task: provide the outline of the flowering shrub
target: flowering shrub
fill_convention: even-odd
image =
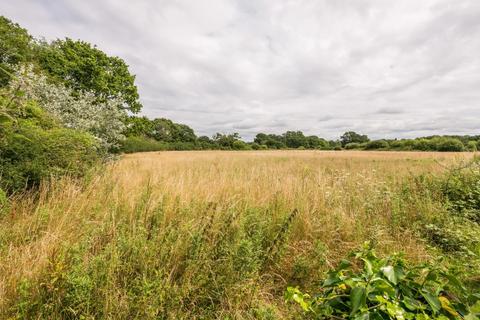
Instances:
[[[10,83],[11,90],[16,90],[22,92],[24,100],[35,100],[48,112],[58,119],[62,125],[68,128],[89,132],[98,140],[101,146],[107,150],[118,147],[120,141],[124,139],[122,132],[126,129],[122,120],[126,117],[126,112],[120,99],[114,98],[104,102],[99,102],[93,93],[89,92],[75,92],[61,84],[50,84],[44,75],[35,73],[32,65],[22,65],[16,69],[15,76]]]

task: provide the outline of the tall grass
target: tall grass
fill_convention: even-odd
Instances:
[[[417,177],[423,173],[440,174],[443,169],[437,163],[449,164],[458,161],[458,154],[418,153],[267,151],[261,152],[171,152],[128,155],[107,167],[85,183],[66,179],[43,186],[37,195],[20,195],[13,199],[9,210],[0,219],[0,318],[69,319],[108,318],[113,319],[273,319],[293,317],[289,306],[283,302],[283,293],[289,284],[310,288],[320,280],[323,271],[335,265],[347,252],[368,240],[374,243],[381,254],[404,250],[409,260],[422,261],[430,258],[431,252],[416,227],[427,223],[444,209],[437,196],[420,190]]]

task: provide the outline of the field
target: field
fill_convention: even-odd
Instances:
[[[446,168],[472,157],[471,153],[268,151],[223,152],[219,151],[191,152],[132,153],[90,175],[86,182],[64,179],[42,187],[39,195],[16,196],[8,213],[0,217],[0,318],[65,318],[162,319],[220,318],[225,319],[274,319],[295,317],[296,307],[285,303],[283,296],[287,286],[298,286],[307,290],[315,288],[325,271],[333,267],[352,250],[370,240],[380,255],[403,251],[410,262],[431,261],[439,249],[429,245],[421,230],[423,225],[435,220],[446,210],[434,193],[426,193],[419,183],[421,176],[436,177],[445,174]]]

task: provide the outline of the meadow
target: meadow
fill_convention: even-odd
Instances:
[[[181,151],[129,154],[95,171],[82,180],[65,178],[42,185],[37,193],[14,195],[9,208],[0,217],[0,319],[287,319],[300,317],[298,307],[284,301],[285,289],[290,286],[315,291],[325,272],[334,267],[351,251],[369,241],[381,256],[403,251],[406,259],[414,263],[433,261],[442,253],[445,263],[460,268],[464,277],[474,286],[478,255],[478,242],[468,241],[471,234],[478,240],[478,225],[461,225],[469,254],[458,256],[458,249],[448,250],[425,226],[457,226],[449,218],[449,212],[439,187],[448,169],[472,159],[472,153],[441,153],[340,151]]]

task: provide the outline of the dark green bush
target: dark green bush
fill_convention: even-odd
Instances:
[[[140,152],[159,151],[168,150],[168,144],[144,137],[138,137],[132,136],[126,138],[122,143],[120,149],[122,152],[129,153]]]
[[[232,143],[232,149],[237,150],[250,150],[251,148],[248,144],[240,140],[237,140]]]
[[[99,160],[95,140],[90,134],[63,128],[57,128],[46,130],[32,125],[28,122],[20,122],[18,128],[5,137],[5,143],[0,146],[0,173],[1,177],[0,186],[11,191],[38,186],[42,180],[64,175],[81,176],[93,165]]]
[[[436,142],[436,146],[435,150],[445,152],[455,152],[464,151],[465,149],[464,145],[463,144],[459,139],[453,138],[439,138],[439,139],[434,142]]]
[[[345,145],[345,149],[349,150],[356,149],[361,149],[361,144],[359,143],[352,142],[354,143],[347,143],[349,144]]]
[[[64,175],[79,176],[83,175],[89,168],[100,160],[97,143],[93,136],[87,133],[61,127],[57,125],[50,115],[31,101],[19,105],[15,103],[7,104],[5,99],[0,99],[0,103],[5,115],[1,123],[0,156],[0,187],[9,193],[20,190],[37,186],[44,180]]]
[[[366,143],[365,148],[366,150],[385,149],[389,148],[389,143],[385,140],[374,140]]]

